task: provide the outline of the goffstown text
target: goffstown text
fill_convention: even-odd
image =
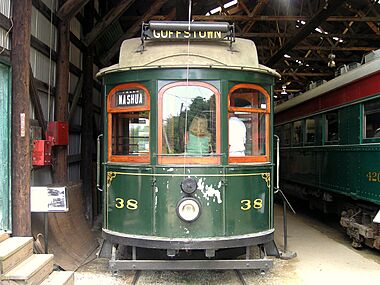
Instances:
[[[158,39],[223,39],[224,37],[223,33],[220,31],[179,31],[157,30],[152,30],[152,34],[153,38]]]

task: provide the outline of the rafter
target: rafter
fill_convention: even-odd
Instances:
[[[269,0],[260,0],[262,1],[258,1],[258,2],[254,8],[249,14],[250,17],[260,14],[265,7]],[[247,32],[250,31],[253,26],[256,22],[255,20],[250,20],[243,28],[243,32]]]
[[[380,31],[378,26],[374,23],[380,20],[379,19],[378,17],[374,17],[378,19],[373,21],[371,20],[365,21],[370,28],[375,34],[379,36],[380,35]],[[347,9],[352,12],[356,13],[360,18],[364,19],[368,18],[366,19],[370,18],[365,16],[367,15],[362,11],[353,8],[349,5],[346,5],[346,9]]]
[[[154,1],[153,5],[141,16],[140,20],[135,22],[125,33],[109,50],[105,56],[101,58],[101,62],[108,64],[109,64],[111,60],[117,53],[123,41],[136,35],[141,28],[141,24],[142,22],[146,22],[148,20],[160,10],[160,8],[169,0],[157,0],[159,1]]]
[[[104,31],[126,11],[135,1],[136,0],[124,0],[117,3],[119,4],[113,7],[104,17],[85,37],[84,39],[84,43],[88,46],[92,44],[95,40],[101,36]]]
[[[67,0],[60,8],[57,13],[57,15],[60,19],[64,21],[68,21],[78,13],[89,1],[90,0]]]
[[[280,15],[278,16],[256,15],[251,16],[239,15],[212,15],[208,16],[202,15],[193,15],[193,20],[206,21],[302,21],[309,22],[311,17],[305,16],[284,16]],[[329,22],[344,22],[348,21],[361,22],[370,22],[368,21],[374,22],[380,20],[376,17],[366,17],[344,16],[331,16],[323,20]]]
[[[296,35],[284,44],[272,57],[267,60],[265,64],[269,66],[273,66],[276,62],[282,58],[284,54],[293,48],[308,35],[317,27],[324,21],[342,5],[346,1],[342,0],[334,0],[336,1],[329,2],[324,7],[320,9],[318,13],[296,33]]]

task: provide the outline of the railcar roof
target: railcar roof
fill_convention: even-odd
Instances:
[[[274,70],[260,64],[259,65],[256,47],[253,41],[245,39],[236,38],[230,50],[229,42],[215,41],[191,41],[189,45],[187,41],[146,41],[145,46],[143,51],[141,51],[141,38],[132,38],[124,41],[121,46],[119,58],[119,63],[100,70],[97,76],[101,76],[111,73],[129,70],[157,68],[173,68],[180,67],[201,68],[220,68],[225,69],[248,70],[264,73],[279,77],[281,76]]]
[[[361,79],[367,77],[376,72],[380,71],[380,57],[373,60],[356,68],[336,77],[333,79],[308,91],[285,102],[275,107],[275,113],[279,113],[302,103],[337,89],[351,83]]]

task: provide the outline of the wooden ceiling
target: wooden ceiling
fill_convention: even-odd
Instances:
[[[311,81],[329,80],[333,77],[337,67],[354,62],[361,62],[364,55],[373,50],[380,48],[380,0],[238,0],[236,4],[228,8],[223,8],[217,13],[207,16],[206,13],[217,7],[223,7],[230,0],[191,0],[191,19],[197,21],[226,21],[235,23],[237,36],[251,39],[256,43],[260,62],[277,70],[282,76],[282,80],[277,82],[275,90],[280,100],[284,84],[288,94],[301,92],[305,90]],[[117,57],[120,45],[124,39],[139,36],[142,21],[146,22],[150,20],[187,20],[189,13],[189,0],[150,0],[146,1],[128,0],[99,0],[99,12],[95,17],[96,21],[92,30],[85,34],[84,41],[85,45],[95,47],[96,56],[104,66],[117,62]],[[336,68],[328,67],[329,54],[335,54]],[[65,3],[75,2],[77,6],[85,4],[89,0],[69,0]],[[57,15],[62,17],[70,12],[61,8]]]

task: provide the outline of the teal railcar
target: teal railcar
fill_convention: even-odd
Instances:
[[[281,177],[284,190],[297,197],[309,201],[311,208],[318,208],[326,212],[334,212],[341,215],[340,222],[352,239],[354,247],[359,247],[365,244],[380,250],[380,82],[380,58],[375,58],[353,69],[340,68],[344,72],[335,78],[288,101],[275,107],[275,133],[280,136],[281,144]],[[373,57],[367,56],[367,60]]]
[[[98,72],[103,84],[104,124],[102,170],[104,201],[104,216],[103,235],[107,243],[112,245],[114,254],[110,262],[112,270],[129,269],[151,269],[268,268],[273,264],[270,259],[253,259],[249,254],[249,246],[258,245],[264,253],[278,254],[274,244],[273,205],[273,129],[273,87],[275,78],[279,76],[275,71],[259,64],[255,46],[252,41],[225,36],[233,27],[227,23],[172,23],[152,22],[145,26],[143,42],[138,38],[126,40],[121,47],[119,63]],[[231,116],[238,118],[245,128],[244,134],[237,134],[245,138],[243,152],[240,156],[229,154],[231,134],[234,130],[229,129],[229,120]],[[241,247],[247,255],[245,260],[234,260],[220,259],[221,253]],[[142,258],[143,248],[166,253],[163,260],[147,260]],[[117,260],[117,251],[126,247],[131,251],[131,259]],[[231,41],[215,40],[218,36],[221,40],[226,37]]]

